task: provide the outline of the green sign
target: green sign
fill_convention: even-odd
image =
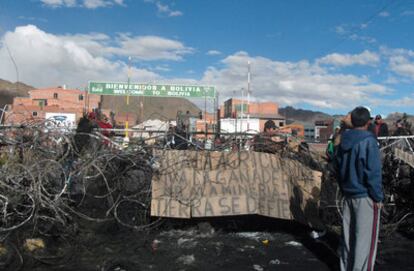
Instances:
[[[195,86],[173,85],[160,85],[148,84],[126,83],[104,82],[89,82],[88,91],[91,94],[107,95],[128,96],[126,95],[135,96],[169,97],[199,98],[216,98],[216,93],[214,87],[208,86]]]

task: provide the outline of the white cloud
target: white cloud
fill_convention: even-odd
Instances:
[[[384,12],[380,12],[379,15],[381,17],[389,17],[390,15],[390,13],[386,11],[382,11]]]
[[[397,99],[392,101],[391,104],[392,105],[396,107],[402,106],[405,107],[413,107],[414,105],[414,98],[412,97],[402,97],[404,98]]]
[[[129,56],[137,59],[149,61],[154,60],[173,60],[175,61],[182,60],[184,55],[193,53],[194,49],[190,47],[187,47],[182,43],[178,41],[164,38],[156,36],[140,36],[132,37],[126,34],[121,34],[119,38],[119,47],[110,49],[111,52],[118,55]]]
[[[408,77],[414,80],[414,62],[403,56],[392,56],[389,61],[390,67],[391,70],[400,75]]]
[[[172,70],[166,65],[158,65],[153,69],[155,70],[163,72],[168,72]]]
[[[93,9],[115,5],[119,5],[124,6],[124,0],[41,0],[42,4],[46,6],[54,8],[63,7],[82,7],[90,9]]]
[[[396,78],[397,77],[390,76],[382,83],[386,84],[395,85],[393,84],[398,84],[402,81],[401,80]]]
[[[101,7],[105,7],[113,3],[103,0],[84,0],[83,3],[84,7],[91,9],[93,9]]]
[[[374,38],[369,36],[363,36],[355,34],[351,34],[349,37],[349,39],[356,41],[363,41],[361,42],[372,44],[377,42],[378,41]]]
[[[365,36],[357,34],[359,32],[364,29],[365,29],[370,25],[367,23],[356,25],[358,24],[342,24],[335,27],[334,31],[339,35],[345,38],[355,41],[360,41],[364,43],[367,43],[372,44],[377,42],[378,41],[374,38],[369,36]]]
[[[132,36],[128,34],[122,33],[113,39],[105,34],[99,33],[92,33],[88,34],[84,34],[68,35],[62,36],[63,39],[74,42],[86,49],[94,56],[118,56],[131,57],[135,60],[140,60],[149,61],[160,60],[181,61],[185,55],[191,54],[195,51],[193,48],[185,46],[182,42],[157,36]]]
[[[383,108],[386,107],[397,108],[401,110],[402,107],[413,107],[414,105],[414,100],[413,96],[406,96],[404,97],[399,98],[395,99],[375,99],[377,98],[372,99],[372,104],[379,107]]]
[[[412,50],[404,49],[400,48],[396,49],[390,49],[386,47],[381,47],[380,50],[382,54],[389,58],[389,69],[395,73],[401,76],[414,80],[414,51]]]
[[[178,10],[174,10],[169,6],[170,5],[164,4],[160,1],[152,0],[144,0],[144,2],[151,3],[155,5],[159,14],[162,15],[170,17],[175,17],[182,16],[183,14],[183,12]]]
[[[84,87],[89,80],[109,80],[124,81],[127,76],[128,67],[124,62],[113,60],[105,55],[93,51],[95,47],[104,46],[97,41],[109,39],[104,35],[98,33],[91,36],[95,39],[90,43],[84,43],[69,39],[68,36],[60,36],[47,33],[32,25],[26,26],[18,27],[12,32],[7,32],[2,38],[2,45],[0,49],[0,78],[16,81],[17,77],[13,64],[4,45],[7,44],[18,68],[19,80],[37,87],[42,87],[66,84],[72,87]],[[132,67],[132,78],[142,82],[152,81],[160,77],[157,73],[148,70]],[[79,34],[78,39],[81,39]]]
[[[414,51],[412,50],[401,48],[391,48],[393,49],[383,46],[379,48],[381,53],[382,54],[389,57],[394,56],[401,56],[414,57]]]
[[[412,10],[407,10],[403,12],[402,11],[401,16],[413,16],[414,15],[414,11]]]
[[[211,56],[220,55],[222,54],[220,51],[216,50],[209,50],[206,54]]]
[[[48,22],[48,20],[44,18],[39,17],[27,16],[18,16],[17,18],[21,20],[32,21]]]
[[[76,6],[76,0],[41,0],[42,3],[47,6],[54,7],[52,8],[59,7],[63,7],[61,6],[68,7],[72,7]]]
[[[124,2],[124,0],[114,0],[115,3],[122,6],[125,5]]]
[[[164,59],[179,60],[187,53],[191,53],[193,49],[189,49],[180,42],[153,36],[135,37],[124,34],[114,37],[99,33],[67,35],[56,35],[45,32],[32,25],[18,27],[4,34],[0,48],[0,78],[16,82],[16,72],[4,44],[8,45],[18,67],[19,79],[24,82],[39,87],[67,84],[71,87],[84,87],[89,80],[125,81],[127,77],[128,65],[119,59],[130,55],[137,59]],[[368,77],[337,72],[321,65],[318,61],[312,62],[305,60],[293,62],[274,60],[258,56],[254,57],[245,52],[238,52],[224,58],[218,67],[208,67],[202,76],[202,80],[193,79],[194,75],[187,73],[188,78],[174,78],[162,76],[155,71],[166,71],[174,67],[161,63],[155,63],[152,69],[148,69],[132,67],[132,80],[138,82],[214,85],[220,92],[220,102],[233,95],[233,91],[247,88],[247,62],[251,61],[252,86],[252,100],[268,100],[275,101],[282,105],[299,105],[306,104],[321,108],[331,108],[338,111],[351,105],[364,104],[370,105],[374,97],[381,98],[391,90],[381,84],[373,83]],[[403,51],[407,55],[411,52]]]
[[[340,35],[342,35],[348,32],[346,31],[348,30],[346,30],[344,25],[340,25],[335,27],[335,32]]]
[[[220,99],[226,98],[232,96],[233,91],[238,91],[242,88],[247,88],[247,62],[251,60],[252,84],[252,96],[264,100],[276,100],[279,104],[290,105],[301,104],[305,103],[314,106],[322,108],[331,108],[335,109],[346,108],[353,104],[368,104],[370,99],[373,94],[377,95],[386,94],[389,90],[381,85],[373,83],[365,76],[358,76],[350,74],[331,74],[327,70],[316,63],[312,64],[307,61],[289,62],[281,62],[262,57],[251,57],[245,52],[239,52],[227,57],[223,60],[224,68],[218,69],[211,66],[205,73],[201,83],[216,85],[221,92]]]
[[[340,66],[363,65],[373,66],[377,65],[380,61],[380,56],[377,54],[366,50],[362,52],[363,53],[353,55],[349,54],[340,54],[336,53],[330,54],[324,57],[319,59],[318,62],[321,64],[328,64],[336,66]]]

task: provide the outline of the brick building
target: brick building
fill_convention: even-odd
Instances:
[[[8,106],[8,109],[5,114],[4,123],[13,125],[22,123],[33,120],[40,120],[45,119],[47,113],[56,113],[75,114],[76,122],[82,117],[83,113],[99,107],[100,99],[100,95],[88,94],[86,91],[74,89],[67,89],[64,87],[56,87],[54,88],[36,89],[29,91],[29,97],[15,97],[12,104]]]
[[[251,102],[248,104],[246,100],[236,99],[231,98],[225,101],[222,107],[223,115],[221,115],[225,118],[233,118],[240,117],[244,114],[268,115],[275,114],[279,114],[278,107],[277,103],[269,102],[260,102],[262,103]]]
[[[319,129],[319,141],[322,142],[326,142],[329,140],[330,136],[334,134],[335,133],[335,129],[336,127],[340,127],[340,119],[333,119],[331,120],[325,121],[326,123],[326,127],[322,128]]]
[[[281,127],[286,125],[286,121],[284,117],[280,115],[278,110],[279,108],[277,104],[272,102],[251,102],[248,104],[246,100],[236,99],[227,99],[221,109],[221,118],[229,118],[241,119],[247,123],[247,119],[255,120],[259,120],[259,130],[263,132],[264,124],[267,120],[273,120],[277,126]],[[251,129],[247,125],[245,129],[249,130]],[[242,126],[241,130],[245,130]]]

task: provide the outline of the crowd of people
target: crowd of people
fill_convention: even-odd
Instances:
[[[380,138],[392,136],[405,136],[412,135],[410,124],[405,117],[398,119],[394,124],[394,128],[392,133],[390,133],[390,130],[387,124],[379,113],[375,118],[370,117],[367,130],[373,134],[376,138]],[[329,162],[334,158],[336,148],[339,146],[342,132],[353,127],[351,120],[351,111],[343,118],[341,122],[341,126],[336,127],[334,133],[330,136],[326,150],[326,156]],[[365,107],[369,112],[371,112],[369,108]]]

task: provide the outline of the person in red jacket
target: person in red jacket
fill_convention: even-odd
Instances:
[[[102,118],[103,119],[98,119],[96,122],[99,127],[99,128],[106,129],[112,129],[113,127],[111,123],[110,123],[108,119],[104,114]],[[111,131],[107,130],[102,130],[101,132],[104,136],[109,137],[111,136]]]
[[[93,111],[88,114],[88,118],[94,128],[108,129],[112,129],[113,127],[109,120],[105,115],[98,112],[95,112]],[[110,137],[112,134],[112,132],[108,130],[101,130],[100,133],[106,137]],[[106,140],[104,142],[105,145],[108,145],[110,141]]]
[[[389,135],[388,131],[388,127],[386,123],[383,120],[381,115],[377,115],[375,118],[375,123],[374,121],[375,127],[375,129],[374,129],[376,137],[382,137],[387,136]]]

